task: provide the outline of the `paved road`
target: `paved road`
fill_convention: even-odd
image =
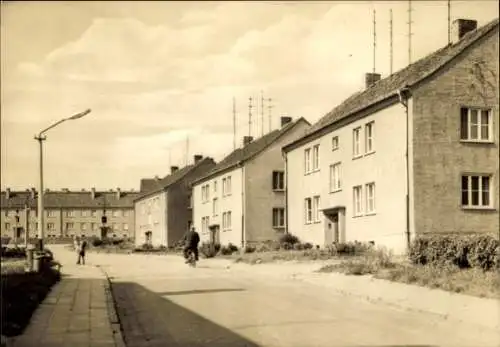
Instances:
[[[325,287],[293,280],[254,274],[250,271],[242,272],[227,268],[219,262],[202,260],[196,269],[188,268],[179,257],[166,257],[151,255],[113,255],[89,254],[89,262],[101,264],[112,277],[114,293],[119,306],[118,311],[124,331],[125,341],[128,347],[156,346],[210,346],[219,347],[258,346],[289,347],[378,346],[383,347],[408,346],[500,346],[500,336],[498,332],[446,320],[432,314],[409,312],[384,305],[371,303],[333,293]]]

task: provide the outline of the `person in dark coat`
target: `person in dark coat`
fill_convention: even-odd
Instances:
[[[195,260],[198,261],[198,245],[200,241],[200,238],[194,227],[195,226],[192,226],[189,231],[185,234],[183,239],[184,241],[184,251],[183,249],[184,256],[187,262],[189,250],[193,252],[195,256]]]

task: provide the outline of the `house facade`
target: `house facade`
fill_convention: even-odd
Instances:
[[[93,236],[101,237],[101,226],[109,227],[108,236],[116,238],[132,238],[134,234],[134,215],[133,200],[139,192],[115,190],[97,191],[93,188],[89,190],[73,191],[66,189],[55,191],[46,190],[44,194],[45,226],[43,235],[47,238],[55,238],[72,237],[76,235],[89,237]],[[31,238],[40,234],[38,230],[37,199],[38,192],[34,189],[28,189],[24,191],[13,191],[9,188],[1,192],[1,214],[0,221],[2,237],[7,238],[24,237],[26,228]],[[104,225],[102,219],[104,215],[107,219]]]
[[[226,245],[231,243],[240,247],[250,243],[262,242],[275,239],[284,232],[285,224],[285,192],[284,171],[285,165],[281,150],[282,146],[304,135],[310,125],[305,119],[301,118],[293,122],[290,117],[281,117],[281,128],[273,131],[256,140],[249,137],[244,138],[243,147],[235,150],[225,158],[208,174],[193,183],[194,226],[199,232],[202,241],[211,241]]]
[[[365,90],[352,96],[312,126],[307,135],[283,148],[287,161],[288,231],[303,240],[320,245],[349,241],[372,241],[401,253],[407,249],[409,241],[418,233],[499,233],[498,189],[499,160],[498,137],[498,19],[478,29],[474,21],[458,20],[454,23],[458,36],[452,44],[381,80],[376,74],[367,74],[367,85]]]
[[[139,246],[145,244],[170,247],[180,240],[192,223],[191,188],[191,182],[205,174],[215,166],[214,159],[195,154],[193,164],[180,169],[175,166],[171,167],[171,173],[162,179],[158,178],[145,180],[141,180],[141,187],[145,189],[134,201],[135,209],[135,243]]]

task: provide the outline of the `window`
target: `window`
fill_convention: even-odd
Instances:
[[[314,196],[313,199],[313,214],[314,222],[319,222],[320,220],[320,196]]]
[[[375,213],[375,183],[368,183],[370,184],[366,184],[366,212],[369,213]]]
[[[82,231],[86,231],[87,229],[87,223],[81,223],[81,229]]]
[[[66,230],[73,230],[74,228],[74,224],[75,223],[69,222],[67,223],[66,224]]]
[[[284,190],[284,172],[280,171],[273,171],[272,176],[272,184],[273,190],[277,190],[280,191]]]
[[[66,216],[69,217],[75,217],[75,211],[73,210],[69,210],[67,211],[66,212]],[[49,212],[49,217],[50,215],[50,210]]]
[[[209,218],[207,215],[206,217],[202,217],[202,231],[203,233],[207,233],[209,230]]]
[[[118,224],[116,223],[112,223],[112,230],[115,231],[119,229],[118,226]]]
[[[338,136],[334,136],[333,138],[332,136],[332,151],[334,151],[338,149],[339,147],[339,140]]]
[[[48,210],[47,212],[47,216],[50,217],[56,217],[56,210]]]
[[[213,184],[213,191],[215,195],[217,192],[217,181],[214,181]]]
[[[118,217],[120,216],[120,212],[122,211],[118,210],[113,210],[112,215],[114,217]],[[157,202],[156,204],[157,200],[155,198],[155,208],[157,204]]]
[[[222,192],[223,196],[231,195],[231,189],[232,191],[231,182],[231,176],[227,176],[229,177],[223,178],[223,183]]]
[[[283,208],[273,208],[273,217],[272,222],[273,228],[284,228],[285,224],[285,209]]]
[[[462,178],[462,199],[461,197],[463,207],[488,207],[492,206],[492,200],[491,195],[492,190],[490,185],[491,183],[491,177],[486,175],[463,175]]]
[[[305,201],[305,223],[308,224],[312,222],[312,199],[310,198],[306,198]]]
[[[96,217],[97,215],[97,210],[91,210],[91,215],[92,217]]]
[[[353,130],[353,157],[356,157],[361,155],[360,150],[361,152],[360,145],[360,138],[361,128],[359,127]]]
[[[338,163],[330,165],[330,192],[335,192],[341,190],[341,163]]]
[[[304,154],[305,172],[306,174],[311,172],[311,149],[309,148],[307,150],[306,148]]]
[[[123,229],[124,231],[128,231],[129,229],[129,227],[127,223],[124,223],[123,225]]]
[[[217,198],[213,198],[213,202],[212,211],[213,216],[217,216],[218,214],[218,200]]]
[[[231,211],[226,211],[228,212],[224,212],[223,215],[222,224],[223,230],[227,230],[231,229],[232,224],[231,217]]]
[[[209,190],[209,186],[210,185],[206,184],[202,186],[202,202],[206,203],[207,202],[209,201],[210,194]]]
[[[353,188],[353,197],[354,207],[353,205],[354,216],[358,216],[362,215],[362,186],[356,186],[354,187]]]
[[[47,229],[52,231],[55,230],[55,224],[53,223],[47,223]]]
[[[5,223],[5,230],[8,231],[10,230],[10,223]]]
[[[98,229],[97,223],[91,223],[91,227],[92,231],[97,231]]]
[[[470,141],[484,142],[488,142],[493,141],[492,126],[492,119],[491,110],[487,109],[461,108],[461,140]]]
[[[315,171],[319,170],[320,157],[319,150],[320,147],[319,144],[313,147],[313,168],[312,166],[313,171]]]
[[[188,207],[192,209],[193,207],[193,196],[194,195],[190,194],[189,197]]]
[[[130,211],[128,210],[124,210],[123,213],[124,218],[125,217],[129,217],[130,213]]]
[[[374,152],[374,122],[370,122],[365,125],[365,153],[370,153]]]

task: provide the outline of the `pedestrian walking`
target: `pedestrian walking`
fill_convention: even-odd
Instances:
[[[78,254],[78,259],[77,263],[79,266],[81,262],[82,265],[85,265],[85,258],[86,252],[87,242],[84,235],[83,234],[79,243]]]

